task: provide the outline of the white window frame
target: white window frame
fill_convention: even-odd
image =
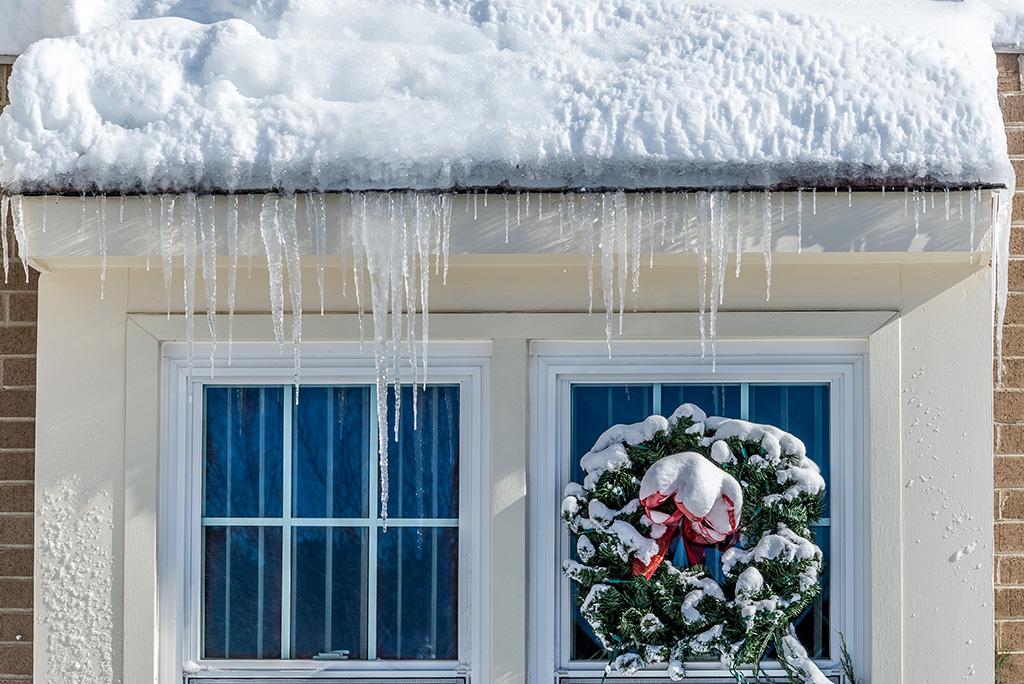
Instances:
[[[224,344],[219,347],[215,368],[210,364],[210,345],[196,344],[191,379],[184,343],[163,344],[164,408],[158,534],[159,681],[173,682],[191,679],[243,677],[268,679],[358,678],[362,681],[398,678],[469,679],[476,673],[484,673],[485,622],[490,518],[476,513],[489,510],[489,416],[491,344],[486,342],[455,342],[431,343],[429,383],[460,386],[459,583],[458,659],[454,661],[398,660],[248,660],[200,659],[201,577],[202,385],[289,385],[294,381],[291,348],[266,343],[234,344],[232,364],[228,367]],[[375,373],[370,349],[358,343],[304,344],[300,383],[314,385],[375,385]],[[196,676],[185,672],[184,664],[190,660],[202,668]],[[413,381],[412,371],[405,367],[401,379],[405,384]]]
[[[603,677],[604,661],[587,664],[569,660],[569,581],[560,573],[561,562],[568,551],[569,535],[558,511],[570,465],[570,388],[573,383],[696,383],[703,384],[828,382],[831,386],[831,477],[833,485],[831,530],[832,544],[830,621],[834,629],[843,631],[852,648],[867,649],[870,610],[869,573],[868,460],[866,456],[866,340],[801,340],[719,341],[714,371],[709,357],[702,360],[699,345],[692,342],[630,342],[618,344],[611,358],[604,343],[537,341],[530,346],[533,365],[533,440],[531,452],[531,636],[531,681],[537,684],[556,682],[565,677]],[[691,663],[687,669],[689,676],[733,678],[716,663]],[[832,634],[832,659],[817,662],[826,675],[839,675],[838,635]],[[664,677],[663,671],[652,669],[638,672],[636,677]],[[767,674],[777,676],[783,673],[769,661]]]

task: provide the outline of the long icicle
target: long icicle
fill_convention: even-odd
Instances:
[[[96,197],[96,206],[97,228],[98,244],[100,255],[100,300],[104,299],[105,292],[106,260],[107,253],[106,246],[106,195],[101,193]]]
[[[299,379],[301,360],[302,305],[301,300],[301,269],[297,217],[297,196],[293,193],[284,197],[280,203],[281,210],[280,229],[281,240],[284,250],[284,258],[287,270],[290,306],[292,319],[293,375],[295,391],[295,404],[299,402]]]
[[[9,266],[10,260],[8,238],[8,229],[9,197],[6,195],[0,195],[0,249],[2,247],[4,279],[5,283],[9,282]]]
[[[214,372],[216,353],[216,242],[215,219],[215,198],[211,195],[204,195],[199,198],[198,208],[199,212],[199,231],[202,261],[202,271],[207,310],[207,319],[211,342],[211,378]]]
[[[237,244],[239,220],[239,208],[238,197],[235,193],[228,197],[227,216],[227,245],[229,261],[228,298],[228,365],[232,364],[233,326],[237,277],[238,253]]]
[[[173,219],[175,199],[175,195],[163,194],[160,197],[160,245],[162,265],[162,274],[164,279],[167,310],[167,318],[170,319],[171,311],[172,273],[173,243],[174,237],[173,233],[174,225]]]
[[[18,255],[21,261],[25,277],[25,282],[29,283],[28,249],[21,195],[14,195],[10,202],[14,234],[18,251]]]
[[[186,338],[186,350],[188,370],[188,396],[190,402],[192,397],[192,379],[194,367],[194,313],[197,240],[196,233],[196,196],[192,193],[187,193],[183,199],[181,224],[182,230],[182,241],[184,260],[184,276],[183,281],[185,312]]]
[[[280,349],[283,349],[284,342],[283,321],[284,300],[283,289],[283,249],[279,210],[279,196],[275,193],[266,193],[263,197],[259,220],[262,238],[267,255],[271,310],[275,337]]]

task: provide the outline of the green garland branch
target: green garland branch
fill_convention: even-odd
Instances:
[[[585,481],[568,485],[560,514],[572,533],[579,561],[566,560],[562,571],[579,586],[579,608],[612,659],[608,669],[628,673],[664,662],[672,679],[683,678],[687,661],[716,658],[742,681],[738,667],[758,664],[774,638],[788,675],[799,683],[820,684],[828,682],[790,632],[790,624],[816,598],[823,569],[821,551],[813,542],[811,528],[823,511],[824,482],[801,441],[778,428],[705,415],[698,407],[684,403],[668,419],[654,415],[639,424],[611,426],[581,460]],[[722,584],[714,580],[703,563],[703,549],[712,546],[722,549]],[[676,567],[667,557],[674,543],[685,545],[691,568]]]

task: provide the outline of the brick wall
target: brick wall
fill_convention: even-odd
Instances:
[[[30,271],[30,279],[26,284],[20,260],[12,259],[10,279],[5,283],[0,273],[0,684],[23,683],[32,679],[33,594],[32,589],[33,559],[35,362],[36,340],[36,293],[37,273]],[[11,66],[0,63],[0,109],[7,101],[6,85]],[[9,231],[8,242],[13,247],[13,234]]]
[[[1024,191],[1015,195],[1011,240],[1010,291],[1004,338],[1004,376],[1003,389],[994,393],[995,422],[994,510],[995,514],[995,620],[996,659],[1003,662],[997,681],[1007,684],[1024,684]],[[997,59],[999,71],[998,85],[1007,133],[1009,150],[1018,178],[1018,191],[1024,190],[1024,95],[1022,91],[1021,60],[1017,54],[998,54]]]

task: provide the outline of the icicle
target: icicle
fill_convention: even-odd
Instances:
[[[351,213],[352,193],[345,193],[344,196],[341,194],[337,194],[339,218],[338,231],[338,238],[340,243],[342,296],[346,296],[347,282],[347,260],[349,224],[351,220]],[[326,229],[326,212],[325,214],[325,231]],[[361,264],[356,265],[361,268]]]
[[[160,245],[162,261],[162,269],[165,287],[165,292],[167,300],[167,318],[170,319],[171,309],[171,289],[173,242],[173,216],[175,196],[163,193],[160,197]]]
[[[254,202],[254,193],[246,193],[246,200],[247,222],[248,241],[247,262],[248,275],[247,276],[250,280],[252,276],[252,264],[254,249],[254,238],[256,230],[256,216]]]
[[[1011,213],[1012,189],[994,191],[993,203],[994,201],[992,229],[992,264],[994,284],[993,290],[996,323],[997,389],[1002,389],[1003,328],[1008,294],[1008,271]]]
[[[606,315],[606,342],[610,359],[611,356],[612,317],[614,310],[614,292],[613,288],[614,256],[617,242],[616,227],[608,200],[607,193],[602,193],[600,197],[601,209],[601,237],[598,246],[601,251],[601,269],[603,297]]]
[[[638,212],[634,212],[632,236],[632,257],[629,264],[630,268],[633,311],[636,312],[638,308],[639,278],[640,265],[642,252],[642,234],[640,221],[642,215]],[[625,193],[620,190],[621,202],[621,209],[623,216],[623,225],[624,229],[629,225],[628,202]],[[621,314],[620,316],[620,336],[621,332]],[[624,309],[624,301],[620,305]]]
[[[922,215],[927,213],[928,207],[928,197],[925,192],[925,190],[920,190],[919,194],[919,198],[921,205],[921,211]]]
[[[543,206],[544,197],[544,193],[540,192],[542,193],[538,193],[537,204],[538,220],[542,221],[544,213]]]
[[[883,184],[881,187],[881,194],[884,199],[886,191],[886,186]]]
[[[615,192],[612,197],[612,203],[613,221],[617,223],[616,232],[618,239],[618,277],[619,299],[618,321],[619,335],[623,334],[624,311],[626,304],[626,285],[631,268],[631,264],[629,243],[630,239],[628,219],[624,193],[620,190]]]
[[[744,193],[742,190],[737,193],[737,215],[736,238],[736,266],[735,275],[738,279],[740,275],[742,253],[743,251],[743,215]]]
[[[963,199],[963,193],[962,188],[958,188],[958,199],[959,219],[961,222],[964,220]]]
[[[587,194],[581,195],[581,213],[584,236],[584,240],[587,252],[588,278],[588,290],[589,294],[588,305],[588,314],[593,314],[594,288],[595,237],[594,232],[594,224],[595,218],[593,214],[588,215],[587,206]]]
[[[475,222],[478,218],[478,206],[479,194],[476,190],[473,193],[473,217]]]
[[[397,441],[399,435],[401,407],[400,396],[400,352],[403,335],[403,323],[402,318],[405,294],[403,269],[405,265],[404,245],[404,230],[399,212],[396,211],[393,192],[387,194],[388,204],[386,221],[390,235],[390,248],[387,256],[389,273],[391,321],[390,345],[393,367],[392,374],[395,390],[394,437]]]
[[[909,214],[909,188],[905,186],[904,191],[904,215],[906,218]]]
[[[666,230],[666,226],[668,222],[667,203],[667,191],[663,189],[661,192],[660,202],[661,220],[661,226],[662,240],[664,243],[664,235]]]
[[[429,301],[429,267],[430,245],[430,223],[428,214],[425,230],[423,220],[423,210],[421,206],[421,198],[420,194],[414,194],[414,232],[416,247],[418,253],[420,285],[419,290],[421,317],[422,364],[423,390],[426,390],[426,378],[428,361],[429,319],[428,305]]]
[[[443,271],[442,284],[446,284],[449,267],[449,253],[450,239],[451,217],[451,198],[447,195],[441,195],[442,221],[442,235],[443,233],[442,248],[443,262],[444,266]]]
[[[798,236],[798,254],[802,253],[802,219],[803,205],[802,188],[797,190],[797,214]]]
[[[679,193],[673,192],[672,195],[671,218],[671,225],[670,230],[673,237],[677,235],[677,199]],[[685,222],[686,196],[684,193],[684,220]],[[664,222],[663,224],[663,232],[664,230]],[[664,234],[663,236],[663,242],[664,240]]]
[[[930,188],[929,191],[930,200],[931,204],[931,208],[934,209],[935,207],[935,193],[934,188]]]
[[[528,218],[530,211],[530,192],[528,189],[525,195],[525,214]],[[518,226],[518,220],[517,223]]]
[[[25,282],[29,283],[29,270],[27,257],[28,253],[27,239],[22,204],[22,195],[14,195],[11,199],[10,203],[13,225],[13,229],[20,259],[23,267],[25,278]]]
[[[263,195],[262,206],[259,219],[261,233],[267,257],[271,308],[275,338],[282,352],[284,343],[283,320],[284,313],[283,274],[283,238],[279,210],[279,196],[275,193],[268,193]]]
[[[47,221],[48,197],[45,193],[42,198],[42,232],[46,233]]]
[[[852,201],[853,193],[852,186],[848,188],[848,207],[852,207]]]
[[[289,291],[289,300],[292,318],[293,370],[295,401],[298,405],[301,346],[302,314],[301,267],[297,220],[297,198],[295,194],[287,194],[280,203],[281,213],[279,226],[281,242],[284,252],[284,260],[287,271]]]
[[[145,205],[146,223],[146,271],[150,272],[150,265],[152,250],[152,227],[153,222],[152,201],[151,195],[147,194],[142,197]]]
[[[974,264],[974,251],[976,224],[976,212],[978,196],[977,190],[972,188],[970,191],[970,250],[971,254],[970,259],[970,263]]]
[[[215,198],[211,195],[204,195],[199,198],[198,208],[199,212],[199,234],[201,247],[202,265],[202,272],[207,310],[207,319],[211,341],[211,378],[214,372],[216,341],[216,243],[215,220]]]
[[[564,241],[564,224],[565,218],[564,213],[565,195],[563,191],[559,196],[558,205],[559,227],[559,239]]]
[[[503,193],[505,214],[505,244],[509,244],[510,220],[510,215],[509,198],[508,193]]]
[[[518,189],[515,194],[516,204],[516,224],[517,228],[521,225],[522,207],[522,202],[521,193]]]
[[[106,195],[101,193],[96,200],[97,233],[100,258],[100,300],[104,299],[106,268]]]
[[[237,277],[237,267],[238,257],[237,244],[239,217],[238,195],[233,194],[228,196],[227,213],[227,246],[229,261],[228,301],[228,365],[232,364],[233,326]]]
[[[0,247],[2,247],[4,278],[4,283],[9,282],[9,266],[10,260],[8,240],[8,225],[9,197],[6,195],[0,195]]]
[[[950,199],[950,191],[948,187],[944,189],[944,199],[945,217],[948,222],[950,219],[950,210],[951,206]]]
[[[919,234],[920,220],[920,198],[917,189],[913,189],[913,196],[914,221],[915,229],[915,236]]]
[[[182,241],[184,260],[184,276],[183,280],[184,292],[186,336],[186,350],[188,370],[188,394],[191,401],[191,379],[193,375],[195,285],[197,244],[195,211],[196,207],[196,199],[194,193],[187,193],[184,197],[184,205],[181,213]]]
[[[638,233],[640,229],[640,224],[643,218],[643,194],[639,192],[635,194],[634,203],[634,219],[637,225]],[[654,264],[655,234],[654,224],[649,221],[648,226],[649,252],[649,268],[653,270]],[[636,297],[634,297],[634,312],[636,309]]]
[[[124,224],[124,218],[125,196],[122,192],[119,197],[119,224]]]
[[[785,224],[785,202],[786,194],[783,189],[780,193],[780,225]]]
[[[326,243],[327,236],[326,225],[326,202],[324,193],[315,193],[313,197],[314,210],[315,246],[317,261],[317,277],[321,316],[324,316],[324,302],[325,298],[324,289],[324,278]]]
[[[485,209],[488,205],[488,189],[485,188],[484,193],[484,203]]]
[[[708,251],[707,238],[706,211],[714,212],[707,192],[698,192],[695,199],[696,227],[698,258],[699,300],[699,319],[701,358],[705,358],[706,350],[706,326],[705,319],[707,295],[707,265]]]
[[[83,191],[80,196],[81,223],[80,226],[80,235],[84,236],[86,231],[86,195],[84,191]]]
[[[354,294],[357,302],[360,337],[360,350],[362,350],[365,340],[365,330],[364,326],[365,310],[363,299],[362,277],[365,266],[365,237],[367,229],[366,224],[366,194],[360,192],[358,206],[359,219],[358,228],[353,226],[352,234],[353,256],[354,265],[353,272]]]
[[[763,216],[762,220],[763,228],[763,248],[766,273],[766,301],[770,301],[770,294],[772,270],[772,233],[770,203],[770,192],[765,190],[762,198],[763,208]],[[816,196],[815,189],[812,189],[812,207]]]

